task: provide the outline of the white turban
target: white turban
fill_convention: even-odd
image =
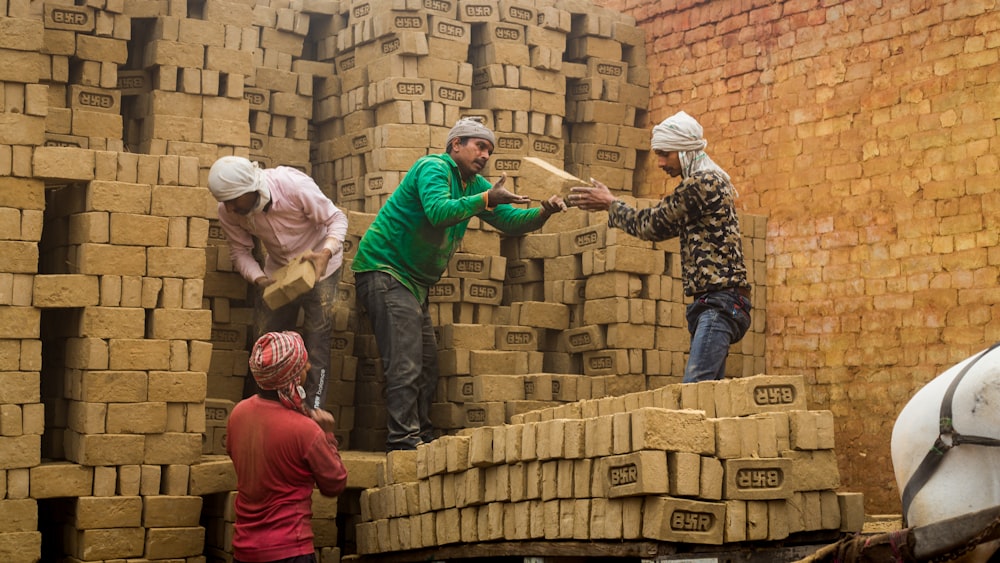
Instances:
[[[257,163],[242,157],[234,156],[225,156],[218,159],[211,167],[208,177],[208,188],[217,201],[222,202],[230,201],[247,193],[256,192],[261,195],[253,211],[260,211],[270,200],[270,192],[265,181],[263,171],[259,168]]]
[[[496,143],[495,134],[478,119],[474,117],[467,117],[458,120],[449,133],[446,142],[446,147],[450,147],[452,140],[458,138],[463,138],[467,137],[484,139],[490,141],[495,147]]]
[[[704,151],[708,143],[703,137],[703,128],[695,119],[683,111],[679,111],[654,127],[652,132],[651,147],[654,151],[678,152],[683,178],[689,178],[695,171],[706,170],[713,170],[721,174],[731,186],[730,176],[710,158]]]

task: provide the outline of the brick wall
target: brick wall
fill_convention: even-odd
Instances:
[[[705,126],[709,155],[731,173],[740,192],[740,210],[768,216],[767,267],[766,365],[769,374],[804,374],[810,384],[810,405],[835,412],[837,448],[844,489],[865,492],[867,513],[900,512],[889,452],[889,438],[896,415],[915,390],[949,366],[1000,339],[1000,189],[1000,95],[1000,13],[992,1],[956,2],[937,0],[898,2],[799,0],[690,1],[606,0],[597,3],[626,12],[646,31],[651,83],[650,120],[655,122],[683,108]],[[662,188],[666,177],[647,162],[644,177],[654,191]]]

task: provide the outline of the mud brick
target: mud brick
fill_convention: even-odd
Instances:
[[[33,276],[33,306],[40,308],[61,308],[94,306],[98,304],[100,295],[98,277],[75,274],[49,274]]]
[[[165,340],[137,339],[110,339],[108,343],[108,368],[114,370],[151,369],[169,369],[169,341]]]
[[[727,506],[722,503],[715,503],[684,499],[679,499],[663,496],[650,496],[645,499],[643,507],[643,525],[642,536],[646,538],[667,541],[719,545],[723,542]]]
[[[621,271],[642,274],[654,274],[659,275],[664,273],[665,262],[664,253],[658,250],[624,246],[608,246],[605,262],[607,271]]]
[[[30,496],[35,499],[65,497],[77,497],[90,495],[93,488],[93,482],[94,468],[65,462],[47,462],[30,469]]]
[[[747,540],[747,501],[727,500],[725,503],[725,518],[723,535],[725,543],[738,542],[742,542]]]
[[[628,323],[609,323],[606,328],[606,346],[613,348],[653,349],[655,338],[655,327],[651,325]]]
[[[793,449],[802,450],[815,450],[820,448],[820,437],[818,421],[822,418],[819,411],[796,410],[788,412],[790,445]],[[829,447],[833,447],[831,442]],[[832,438],[828,441],[832,442]]]
[[[70,273],[98,275],[124,275],[141,276],[146,274],[146,248],[138,246],[125,246],[87,243],[74,247],[75,252],[71,252],[69,265]]]
[[[520,70],[520,84],[522,88],[564,96],[566,92],[566,81],[564,76],[559,72],[531,67],[522,67]],[[543,110],[537,107],[532,107],[533,111],[538,112]],[[560,109],[560,113],[564,110],[564,99],[562,100],[563,108]],[[587,183],[582,183],[574,185],[587,185]],[[532,49],[533,52],[538,49]]]
[[[229,415],[233,410],[234,402],[223,399],[205,399],[205,426],[210,428],[217,427],[225,427],[226,423],[229,419]]]
[[[528,373],[528,359],[527,352],[514,351],[472,350],[469,354],[469,360],[470,372],[476,374],[503,374],[522,375]]]
[[[459,278],[468,278],[504,281],[506,274],[506,259],[502,256],[493,256],[464,253],[456,253],[449,262],[448,269],[448,275]]]
[[[448,349],[491,350],[495,348],[495,327],[463,323],[456,323],[438,327],[436,334],[439,348]]]
[[[95,163],[93,151],[74,147],[63,147],[41,146],[34,149],[31,161],[32,171],[35,176],[42,178],[59,178],[77,180],[93,180]],[[85,136],[101,136],[99,135],[89,135],[88,132],[75,130],[78,120],[77,114],[92,113],[77,109],[73,113],[73,134]]]
[[[601,416],[585,419],[585,432],[587,439],[585,446],[585,454],[587,458],[595,458],[611,454],[613,439],[613,422],[611,416]]]
[[[75,334],[85,337],[102,338],[142,338],[145,333],[145,310],[133,307],[85,307],[79,311]]]
[[[837,492],[837,498],[840,509],[841,519],[840,530],[844,532],[860,532],[864,524],[864,515],[863,494],[850,492]]]
[[[539,349],[538,334],[534,328],[510,325],[508,326],[495,326],[495,339],[496,349],[500,350],[527,351],[535,351]]]
[[[811,450],[807,451],[787,450],[781,452],[781,458],[791,460],[790,474],[787,478],[790,482],[790,487],[795,491],[814,491],[832,489],[836,489],[840,487],[839,471],[834,450]]]
[[[171,340],[186,339],[209,340],[212,334],[211,311],[207,310],[179,309],[154,309],[151,313],[148,325],[148,334],[150,338]]]
[[[108,405],[107,409],[106,432],[114,434],[152,434],[166,431],[166,402],[141,402],[139,403],[113,403]]]
[[[416,462],[417,454],[416,450],[398,450],[389,452],[385,455],[384,476],[385,484],[400,483],[417,480]]]
[[[667,493],[669,489],[668,482],[668,460],[664,452],[648,450],[621,455],[606,457],[599,459],[595,470],[600,476],[599,484],[602,489],[593,491],[595,495],[605,495],[611,498],[630,496],[640,496]]]
[[[473,467],[469,464],[469,446],[472,439],[467,436],[444,436],[445,441],[445,470],[449,473],[457,473]]]
[[[143,496],[158,494],[161,488],[161,478],[162,472],[160,466],[145,464],[140,466],[140,484],[139,493]]]
[[[69,402],[67,411],[65,416],[66,422],[66,427],[80,433],[87,434],[103,434],[107,431],[105,423],[107,407],[107,403],[92,403],[76,401]]]
[[[722,496],[724,477],[724,471],[721,461],[711,456],[701,456],[700,477],[700,488],[699,497],[703,500],[720,500]]]
[[[670,496],[689,497],[699,497],[701,488],[701,474],[702,456],[688,452],[667,452],[669,488]]]
[[[81,495],[75,501],[73,513],[73,526],[80,530],[106,528],[132,528],[141,526],[143,507],[143,498],[138,496],[93,496]]]
[[[583,318],[583,322],[587,324],[603,325],[614,323],[624,323],[629,322],[630,310],[630,306],[629,299],[625,297],[610,297],[602,299],[592,299],[588,300],[584,303]]]
[[[372,107],[391,101],[422,101],[427,102],[431,101],[432,93],[429,79],[415,78],[390,77],[378,82],[373,83],[369,86],[368,95],[368,105]]]
[[[181,527],[198,526],[203,503],[202,497],[196,496],[184,496],[152,495],[141,497],[139,504],[141,511],[141,525],[148,528]]]
[[[86,6],[60,5],[56,6],[43,6],[43,23],[45,29],[63,30],[86,33],[92,32],[95,28],[95,16],[93,8]],[[20,40],[31,40],[31,34],[20,35]],[[22,43],[20,49],[32,49]],[[40,44],[35,50],[41,49]],[[35,33],[39,38],[41,33]]]
[[[671,451],[690,452],[708,455],[714,454],[715,446],[714,428],[701,411],[684,410],[676,411],[657,408],[642,408],[632,413],[632,443],[634,449],[655,449]]]
[[[609,349],[611,350],[588,351],[583,353],[583,360],[584,374],[592,376],[611,375],[628,371],[628,358],[626,350],[618,349]]]
[[[82,560],[96,561],[97,560],[143,556],[145,531],[141,526],[133,528],[110,528],[79,530],[65,535],[64,548],[68,554]]]
[[[226,456],[203,456],[197,463],[191,464],[189,491],[191,495],[203,496],[209,494],[232,491],[236,490],[236,475],[232,465],[232,461]]]
[[[563,331],[560,337],[560,342],[562,346],[567,352],[576,353],[590,351],[602,350],[606,347],[604,330],[601,326],[594,324],[570,329]]]
[[[474,375],[468,379],[468,385],[463,387],[461,396],[465,402],[477,402],[519,400],[525,399],[525,390],[524,377],[517,375]]]
[[[153,559],[181,558],[190,556],[201,555],[204,549],[205,539],[205,528],[200,526],[191,527],[159,527],[147,528],[146,533],[144,551],[144,556]]]
[[[68,430],[65,434],[65,440],[66,456],[68,460],[85,465],[125,465],[141,463],[143,458],[144,439],[143,435],[111,434],[81,434]]]
[[[750,500],[746,502],[746,522],[747,526],[746,535],[748,541],[758,541],[767,539],[768,535],[768,502],[759,500]]]
[[[92,111],[78,108],[72,111],[72,133],[79,136],[90,137],[112,138],[122,130],[122,115],[97,111]],[[80,180],[92,179],[96,177],[94,170],[83,171],[83,175],[73,177]],[[65,178],[65,173],[58,175]],[[37,167],[34,172],[38,173]]]
[[[503,297],[503,282],[492,280],[468,279],[462,279],[462,302],[475,304],[490,305],[500,305]]]
[[[742,416],[764,412],[787,411],[795,410],[800,411],[807,411],[804,378],[800,376],[783,376],[760,375],[751,377],[729,380],[732,412],[732,416]]]
[[[570,188],[577,186],[587,186],[589,183],[540,158],[529,156],[522,158],[518,176],[517,193],[541,200],[556,194],[566,197],[570,192]]]
[[[512,305],[512,320],[521,325],[532,327],[562,330],[569,328],[569,308],[561,303],[548,303],[536,301],[516,303]]]
[[[785,458],[774,458],[768,459],[754,458],[722,460],[725,477],[723,491],[723,498],[738,500],[757,500],[786,499],[790,497],[793,492],[793,485],[792,460]]]

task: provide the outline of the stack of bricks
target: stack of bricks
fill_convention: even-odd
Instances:
[[[44,5],[42,21],[44,30],[39,30],[43,43],[42,52],[47,60],[45,66],[50,73],[42,79],[48,90],[45,142],[47,146],[63,146],[104,150],[122,150],[122,93],[118,86],[118,69],[128,58],[127,41],[129,37],[131,17],[116,11],[115,7],[101,2],[100,6]]]
[[[31,247],[3,253],[17,259],[4,266],[7,290],[3,306],[7,363],[2,401],[2,503],[16,516],[0,533],[0,557],[9,562],[64,557],[90,561],[141,557],[151,560],[201,556],[205,533],[198,523],[202,499],[190,490],[191,466],[199,462],[205,422],[205,374],[210,358],[210,312],[202,309],[204,254],[208,225],[196,159],[65,147],[35,147],[30,162],[29,179],[4,178],[3,205],[17,230],[4,235],[7,246],[31,239]],[[63,542],[46,543],[39,529],[57,534]]]
[[[253,4],[253,31],[259,34],[257,48],[253,50],[254,69],[248,77],[243,94],[250,106],[250,157],[266,166],[285,165],[311,172],[310,151],[310,133],[314,102],[314,81],[333,74],[333,64],[303,59],[306,36],[310,32],[311,14],[290,7],[288,1],[274,0]]]
[[[387,553],[458,543],[475,543],[500,540],[579,540],[600,541],[647,540],[716,545],[748,541],[783,540],[796,533],[826,530],[858,532],[864,519],[861,494],[835,492],[840,482],[834,453],[832,415],[829,411],[805,411],[804,379],[796,376],[759,376],[737,380],[678,385],[611,398],[578,402],[515,416],[511,424],[482,427],[440,439],[409,452],[389,452],[377,486],[361,493],[361,522],[356,529],[360,554]]]
[[[257,46],[250,5],[216,0],[207,0],[202,3],[170,4],[169,9],[157,2],[137,3],[129,15],[134,19],[132,33],[143,42],[133,40],[129,45],[128,63],[120,70],[122,81],[143,83],[142,87],[133,88],[122,102],[126,119],[125,142],[129,149],[146,154],[163,154],[196,156],[201,167],[209,166],[216,156],[246,150],[249,145],[248,103],[243,99],[246,78],[253,75],[252,52]]]
[[[553,6],[537,6],[532,2],[466,2],[459,7],[459,17],[472,25],[474,41],[469,55],[474,65],[473,102],[474,108],[482,108],[478,113],[497,135],[496,151],[491,163],[495,173],[506,173],[511,177],[509,187],[517,191],[519,170],[522,156],[534,156],[547,159],[562,166],[564,155],[563,122],[566,112],[566,80],[563,71],[563,52],[570,27],[571,13]]]
[[[644,123],[649,97],[649,74],[645,64],[645,39],[643,31],[635,26],[635,22],[615,11],[580,3],[583,10],[573,18],[573,26],[568,37],[565,58],[577,65],[579,71],[569,76],[567,119],[573,142],[572,148],[566,156],[566,169],[576,176],[586,179],[593,177],[616,189],[631,191],[638,153],[647,148],[648,132],[635,126]]]

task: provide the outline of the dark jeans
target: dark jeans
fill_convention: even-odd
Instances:
[[[310,553],[312,554],[303,555],[272,561],[267,563],[316,563],[316,558],[314,553]],[[242,563],[240,560],[234,559],[234,563]]]
[[[751,325],[751,300],[733,289],[719,290],[698,295],[686,309],[686,317],[691,338],[691,348],[683,379],[683,383],[723,379],[725,375],[725,363],[731,345],[741,340]]]
[[[355,282],[358,302],[367,312],[381,357],[386,381],[387,431],[387,450],[402,449],[413,449],[419,444],[433,439],[433,429],[430,419],[430,410],[435,394],[439,372],[438,368],[436,339],[426,303],[419,303],[413,293],[392,276],[383,272],[357,272]]]
[[[338,269],[333,275],[316,283],[312,290],[276,310],[272,310],[263,302],[262,293],[258,291],[255,309],[255,327],[257,331],[257,338],[266,332],[295,330],[300,309],[304,312],[303,337],[311,365],[305,385],[306,395],[306,406],[313,409],[323,408],[326,402],[327,388],[330,374],[333,328],[333,305],[335,304],[337,288],[342,272]],[[244,385],[244,398],[252,395],[257,392],[257,385],[252,377],[246,377]]]

